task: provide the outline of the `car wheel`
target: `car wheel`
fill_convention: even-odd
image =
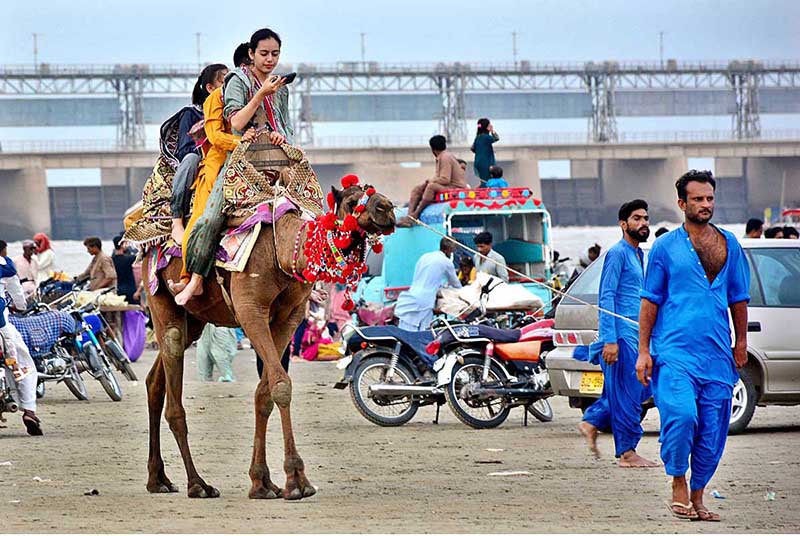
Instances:
[[[755,410],[757,399],[755,385],[752,378],[752,373],[747,368],[739,370],[740,378],[734,387],[733,392],[731,415],[729,423],[729,434],[738,434],[745,430],[752,418]]]

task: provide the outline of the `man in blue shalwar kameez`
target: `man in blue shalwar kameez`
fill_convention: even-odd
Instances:
[[[638,354],[638,321],[641,291],[644,277],[643,253],[638,244],[647,241],[650,232],[649,227],[648,204],[643,200],[638,199],[625,203],[619,208],[618,219],[624,237],[607,251],[600,280],[599,295],[600,316],[599,325],[599,342],[603,344],[601,365],[604,377],[603,391],[600,399],[587,409],[579,429],[586,439],[593,454],[599,456],[596,441],[598,431],[610,426],[614,437],[615,455],[619,460],[619,467],[657,467],[657,463],[648,460],[636,454],[636,448],[643,434],[640,422],[642,402],[651,397],[650,388],[642,386],[637,380],[635,367]],[[615,317],[603,310],[615,313],[623,318]]]
[[[652,378],[654,398],[661,418],[661,456],[667,474],[673,477],[671,511],[677,518],[719,521],[719,515],[708,510],[703,501],[703,494],[721,459],[727,437],[733,389],[738,379],[737,367],[743,367],[747,361],[747,303],[749,299],[749,268],[743,251],[734,235],[709,224],[714,210],[715,182],[710,172],[692,170],[677,180],[678,204],[685,215],[685,224],[659,238],[650,252],[641,303],[639,356],[636,368],[639,379],[646,386]],[[735,333],[735,343],[732,351],[728,311],[730,310]],[[685,476],[691,466],[690,489]]]

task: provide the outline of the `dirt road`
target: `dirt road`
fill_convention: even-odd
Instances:
[[[662,469],[616,469],[610,436],[600,438],[604,459],[593,463],[574,430],[580,415],[559,398],[554,404],[557,418],[551,423],[521,427],[522,410],[515,410],[505,425],[496,430],[476,431],[465,427],[443,407],[441,425],[432,425],[433,409],[424,408],[408,426],[392,429],[376,427],[358,415],[346,392],[331,389],[339,374],[332,363],[293,363],[295,431],[311,482],[320,487],[317,496],[298,502],[247,500],[253,427],[252,394],[256,379],[252,351],[236,356],[237,383],[198,383],[193,353],[188,353],[184,395],[195,462],[203,477],[222,492],[218,500],[188,500],[182,463],[168,427],[163,425],[164,453],[168,474],[181,490],[178,494],[151,495],[146,492],[147,425],[144,381],[123,384],[124,401],[113,404],[92,380],[90,402],[77,402],[63,385],[51,385],[40,407],[46,436],[29,438],[14,414],[0,431],[0,532],[652,532],[798,532],[800,526],[800,458],[800,411],[797,407],[758,409],[749,433],[730,438],[723,462],[709,488],[719,490],[727,499],[707,498],[707,504],[724,517],[720,524],[675,521],[666,510],[669,486]],[[282,442],[275,412],[268,435],[268,460],[276,482],[283,483]],[[658,457],[657,414],[648,416],[640,452],[651,459]],[[154,356],[148,352],[134,367],[143,379]],[[528,471],[529,476],[487,476],[499,471]],[[764,500],[768,489],[776,492],[775,501]],[[91,487],[99,490],[99,496],[84,496]]]

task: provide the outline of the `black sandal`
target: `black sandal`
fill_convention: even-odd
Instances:
[[[39,418],[27,414],[23,414],[22,419],[25,426],[29,435],[34,436],[42,436],[43,434],[40,424]]]

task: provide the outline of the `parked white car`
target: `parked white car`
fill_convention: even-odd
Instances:
[[[743,431],[749,423],[757,405],[800,405],[800,240],[741,239],[741,243],[746,253],[751,272],[750,303],[748,309],[748,363],[740,372],[741,379],[735,387],[729,431],[734,434]],[[555,349],[547,355],[547,364],[554,393],[569,397],[571,406],[585,410],[602,392],[603,377],[600,367],[574,358],[576,354],[586,353],[585,347],[597,338],[598,320],[597,310],[565,297],[557,306],[555,316]],[[596,305],[604,256],[601,256],[581,274],[568,291],[568,295]],[[651,399],[645,405],[643,414],[654,405]]]

